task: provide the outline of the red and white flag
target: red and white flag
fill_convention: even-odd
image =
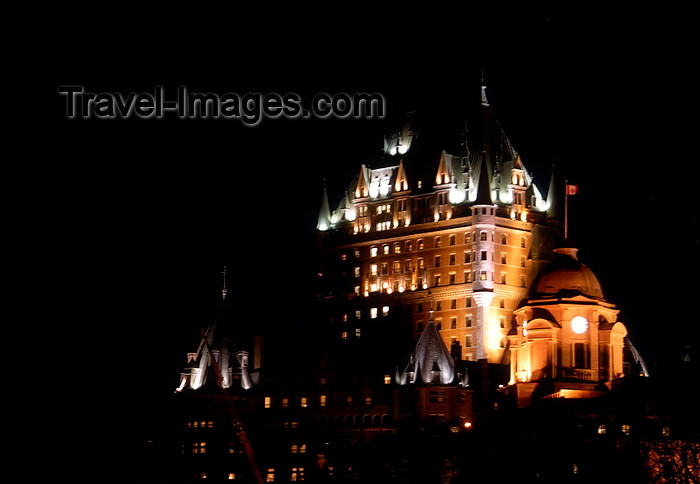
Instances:
[[[579,185],[571,185],[567,183],[566,186],[566,194],[567,196],[571,195],[575,195],[578,193],[579,189]]]

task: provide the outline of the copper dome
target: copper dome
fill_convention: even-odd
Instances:
[[[559,248],[554,250],[555,256],[553,260],[543,268],[533,282],[530,292],[530,298],[574,295],[578,293],[591,297],[604,299],[602,288],[597,278],[589,268],[578,260],[576,248]]]

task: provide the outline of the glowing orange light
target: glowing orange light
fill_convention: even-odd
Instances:
[[[468,421],[467,420],[464,424],[463,423],[464,427],[468,429],[469,428],[472,426],[472,423]]]

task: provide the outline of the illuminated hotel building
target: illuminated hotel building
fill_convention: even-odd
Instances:
[[[458,153],[436,152],[434,158],[424,158],[413,152],[421,141],[408,116],[400,132],[386,139],[382,158],[370,166],[363,164],[334,211],[330,210],[325,188],[317,226],[322,238],[325,264],[322,270],[323,297],[334,302],[328,305],[328,320],[338,323],[338,334],[341,339],[360,337],[384,318],[400,318],[416,338],[428,324],[430,311],[434,311],[435,324],[454,359],[503,363],[513,313],[542,264],[551,257],[555,210],[553,182],[545,199],[495,117],[482,87],[481,126],[471,129]]]

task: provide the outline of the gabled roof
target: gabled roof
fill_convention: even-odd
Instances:
[[[329,229],[331,224],[331,216],[325,183],[324,183],[322,199],[321,206],[317,223],[316,230],[324,231]]]

